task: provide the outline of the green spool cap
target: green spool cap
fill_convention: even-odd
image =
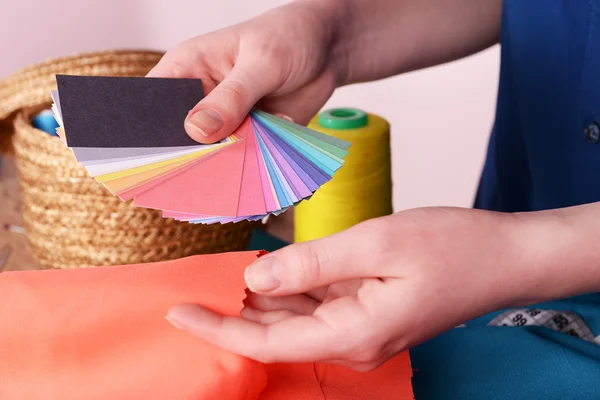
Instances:
[[[326,110],[320,113],[318,117],[318,124],[324,128],[340,130],[346,130],[364,127],[368,125],[368,118],[366,113],[361,110],[353,108],[336,108],[334,109]]]

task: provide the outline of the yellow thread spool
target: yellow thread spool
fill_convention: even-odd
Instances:
[[[339,108],[323,111],[313,119],[307,127],[352,143],[344,165],[336,173],[331,181],[323,185],[310,199],[299,204],[295,209],[295,242],[302,242],[321,238],[344,230],[366,220],[387,215],[393,213],[392,200],[391,160],[390,141],[390,126],[386,120],[376,115],[352,108]]]

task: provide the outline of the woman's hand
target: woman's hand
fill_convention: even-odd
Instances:
[[[437,1],[386,0],[296,0],[245,22],[191,39],[170,50],[148,76],[153,77],[196,78],[202,79],[207,96],[189,114],[185,122],[186,130],[191,137],[202,143],[210,143],[223,139],[237,128],[250,109],[256,105],[268,112],[287,115],[300,124],[306,124],[326,102],[337,86],[375,80],[457,59],[481,50],[498,42],[502,0]]]
[[[256,103],[265,111],[286,115],[301,123],[306,123],[323,106],[339,83],[340,67],[335,49],[336,33],[336,19],[343,13],[339,6],[334,11],[327,1],[305,0],[279,7],[248,21],[191,39],[170,50],[150,73],[148,77],[198,78],[202,80],[206,96],[189,114],[185,122],[185,129],[191,137],[202,143],[211,143],[222,139],[235,130]]]
[[[177,326],[220,347],[263,362],[322,362],[337,363],[359,370],[373,369],[399,352],[482,314],[529,300],[531,286],[523,260],[536,250],[539,237],[530,238],[527,230],[523,229],[525,218],[516,215],[450,208],[433,208],[412,210],[360,224],[344,232],[316,241],[292,245],[262,257],[246,271],[246,281],[250,289],[241,318],[225,317],[194,305],[176,306],[167,317]]]

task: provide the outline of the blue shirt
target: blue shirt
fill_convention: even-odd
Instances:
[[[510,212],[550,209],[600,201],[600,176],[596,174],[600,169],[600,145],[598,141],[600,114],[600,3],[596,0],[505,0],[504,5],[501,38],[501,68],[496,118],[489,145],[488,153],[475,203],[476,208]]]
[[[509,212],[532,211],[558,208],[600,201],[600,71],[600,0],[505,0],[503,6],[501,37],[501,68],[496,117],[474,206],[481,209]],[[600,399],[600,345],[544,327],[518,326],[519,311],[502,311],[467,322],[466,327],[454,329],[410,350],[414,369],[414,387],[417,400],[442,399],[454,400],[507,399],[515,400],[536,399]],[[531,306],[535,310],[556,310],[576,313],[594,335],[600,335],[600,293]],[[500,312],[512,312],[517,326],[488,326]]]

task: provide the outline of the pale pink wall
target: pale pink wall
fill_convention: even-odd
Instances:
[[[430,205],[470,206],[477,183],[493,118],[499,62],[497,47],[462,61],[373,83],[343,88],[336,92],[327,106],[354,106],[380,115],[391,121],[393,133],[394,200],[396,209]],[[148,48],[165,49],[187,38],[247,19],[269,8],[286,2],[279,0],[258,0],[250,1],[228,0],[23,0],[0,0],[3,19],[0,28],[0,77],[29,64],[51,57],[73,53],[111,48]]]

